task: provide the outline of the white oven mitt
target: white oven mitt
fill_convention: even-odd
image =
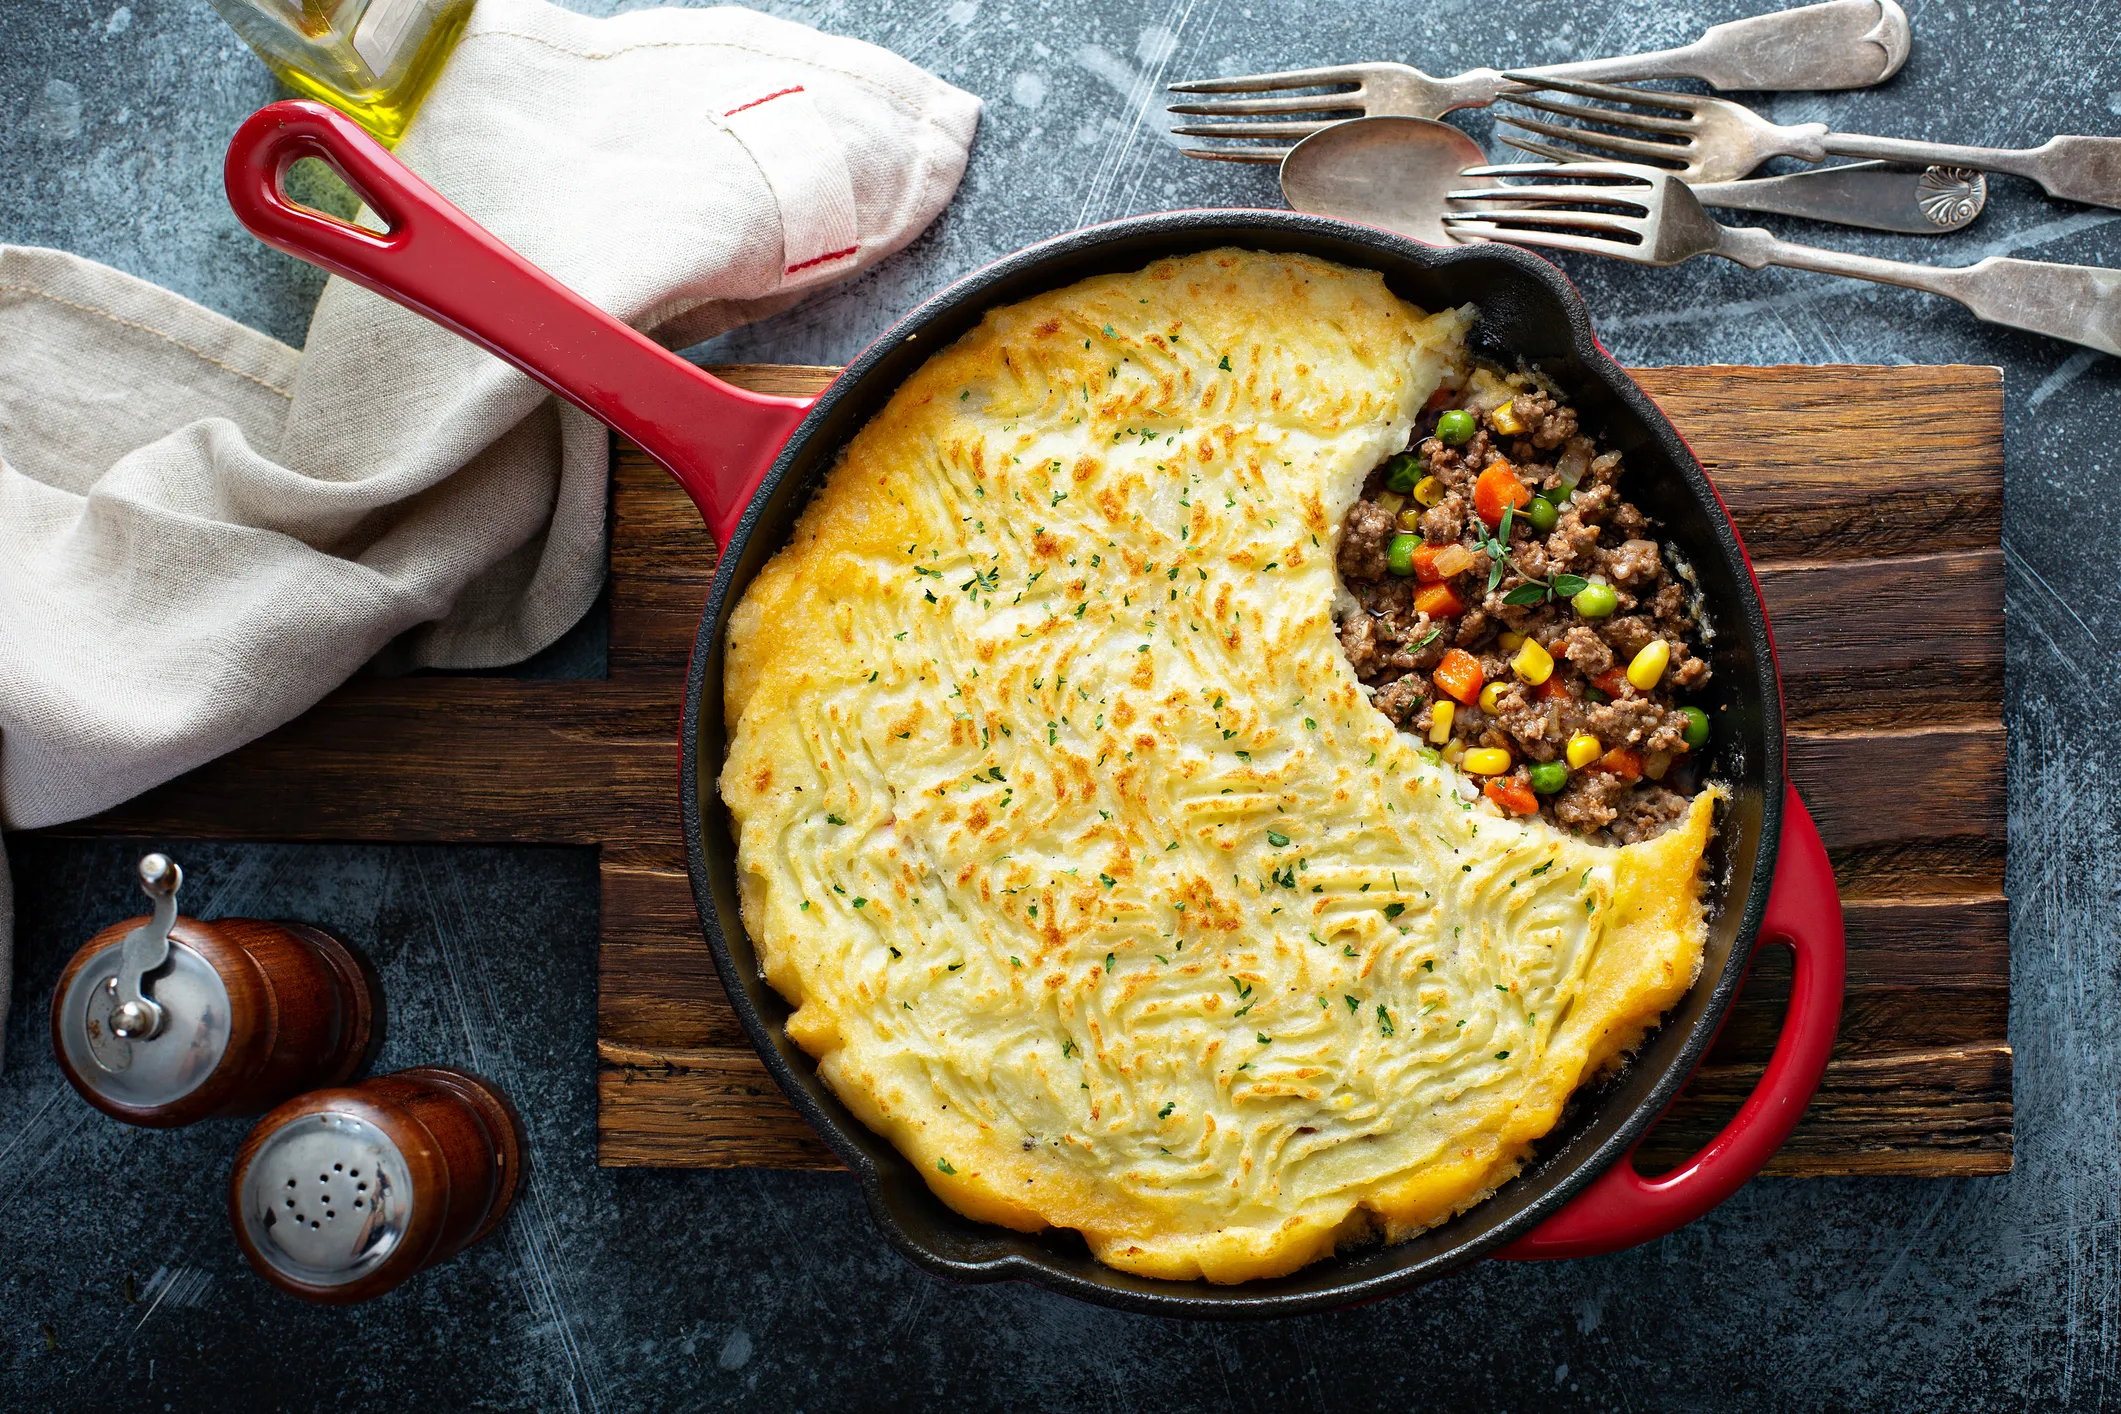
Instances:
[[[391,665],[466,668],[510,664],[550,644],[586,612],[603,579],[608,436],[599,424],[484,352],[388,301],[335,278],[326,286],[301,353],[164,290],[60,251],[0,246],[0,826],[28,829],[87,816],[201,764],[291,719],[388,648]],[[534,0],[480,0],[459,47],[396,154],[502,240],[610,312],[678,347],[770,314],[901,249],[938,215],[962,176],[980,102],[882,49],[740,9],[640,11],[594,21]],[[0,1020],[4,1020],[11,920],[0,859]]]

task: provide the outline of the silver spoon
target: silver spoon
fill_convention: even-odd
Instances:
[[[1463,185],[1459,172],[1488,162],[1480,147],[1459,129],[1435,120],[1382,116],[1346,121],[1323,129],[1298,143],[1281,165],[1281,184],[1291,209],[1372,224],[1435,244],[1452,244],[1440,218],[1453,207],[1445,194]],[[1963,228],[1981,214],[1987,190],[1980,174],[1946,169],[1911,170],[1880,163],[1861,163],[1772,177],[1692,186],[1696,197],[1709,206],[1787,215],[1910,234],[1943,234]],[[1940,184],[1950,189],[1952,201],[1939,201]]]

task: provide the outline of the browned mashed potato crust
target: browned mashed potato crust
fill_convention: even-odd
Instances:
[[[1378,275],[1299,257],[1221,249],[1091,280],[999,310],[919,370],[857,436],[730,620],[726,705],[732,743],[719,786],[736,822],[743,915],[768,979],[795,1007],[788,1029],[845,1104],[905,1154],[940,1197],[965,1215],[1022,1230],[1074,1228],[1102,1262],[1145,1276],[1233,1282],[1290,1272],[1352,1240],[1409,1236],[1479,1201],[1515,1172],[1579,1084],[1641,1037],[1695,979],[1704,933],[1699,868],[1715,797],[1704,791],[1680,827],[1640,846],[1601,849],[1536,819],[1506,819],[1376,709],[1339,646],[1335,537],[1370,468],[1407,441],[1426,398],[1461,362],[1469,311],[1426,314],[1391,295]]]

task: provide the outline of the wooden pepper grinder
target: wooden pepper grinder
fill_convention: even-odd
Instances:
[[[205,923],[177,916],[182,870],[164,854],[149,854],[138,863],[139,882],[154,904],[154,914],[107,928],[77,951],[62,974],[51,1006],[54,1050],[67,1079],[94,1107],[128,1124],[173,1128],[211,1116],[254,1115],[305,1089],[342,1084],[359,1070],[380,1040],[383,998],[373,976],[338,939],[307,925],[236,918]]]
[[[280,1105],[257,1124],[239,1150],[228,1194],[238,1244],[257,1273],[283,1292],[313,1302],[340,1305],[372,1299],[488,1236],[511,1206],[519,1183],[524,1149],[519,1119],[504,1095],[480,1077],[445,1067],[420,1067],[365,1081],[357,1086],[313,1092]]]

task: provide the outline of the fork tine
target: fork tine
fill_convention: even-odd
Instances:
[[[1685,165],[1687,149],[1683,145],[1649,141],[1551,123],[1527,117],[1496,117],[1497,125],[1506,125],[1560,139],[1577,146],[1621,153],[1648,161],[1674,162]]]
[[[1236,163],[1277,164],[1286,158],[1291,149],[1286,147],[1270,147],[1244,148],[1230,147],[1213,149],[1195,148],[1181,149],[1182,155],[1197,159],[1232,162]]]
[[[1644,198],[1617,194],[1610,188],[1558,186],[1477,187],[1446,193],[1446,200],[1456,202],[1510,202],[1540,204],[1547,203],[1600,206],[1623,206],[1646,212],[1648,207]]]
[[[1566,103],[1540,98],[1506,94],[1499,101],[1563,116],[1606,125],[1688,136],[1695,131],[1696,125],[1688,121],[1653,117],[1597,105]]]
[[[1585,231],[1645,236],[1646,220],[1605,213],[1536,208],[1529,210],[1498,210],[1474,212],[1445,212],[1441,218],[1444,224],[1488,223],[1513,227],[1521,223],[1532,229],[1570,227]]]
[[[1447,233],[1462,241],[1489,240],[1602,255],[1627,260],[1639,260],[1640,247],[1598,237],[1588,237],[1536,231],[1516,231],[1496,226],[1466,223],[1446,225]]]
[[[1699,110],[1691,101],[1693,95],[1612,85],[1586,81],[1547,77],[1528,71],[1505,72],[1505,78],[1535,90],[1551,90],[1606,102],[1656,107],[1692,115]]]
[[[1185,80],[1168,84],[1169,91],[1189,93],[1248,93],[1339,84],[1360,84],[1365,77],[1361,66],[1342,65],[1222,78]]]
[[[1289,95],[1258,98],[1242,98],[1167,105],[1167,111],[1177,114],[1219,117],[1230,117],[1340,110],[1361,111],[1364,107],[1364,92],[1359,89],[1316,95]]]
[[[1551,176],[1604,177],[1632,183],[1646,188],[1654,185],[1655,179],[1666,174],[1642,168],[1638,165],[1593,159],[1554,164],[1540,163],[1514,163],[1481,165],[1461,169],[1460,176],[1468,177]]]
[[[1507,145],[1557,163],[1569,163],[1584,155],[1579,151],[1527,138],[1517,138],[1504,135],[1500,139]]]
[[[1331,120],[1307,122],[1239,122],[1194,124],[1175,126],[1169,131],[1178,136],[1207,138],[1268,138],[1301,139],[1335,123]]]

